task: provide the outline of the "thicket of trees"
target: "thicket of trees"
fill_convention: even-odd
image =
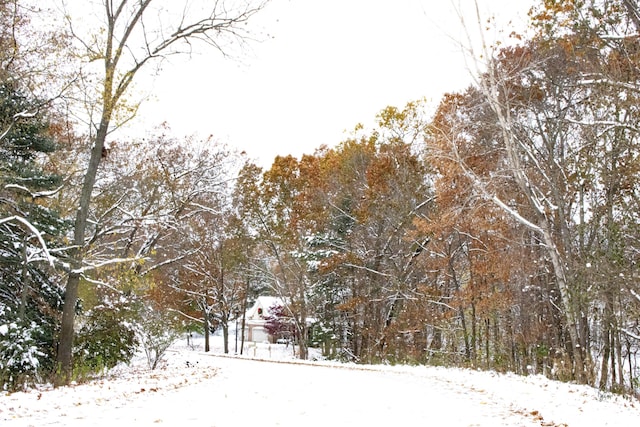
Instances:
[[[59,84],[39,91],[38,80],[25,77],[33,58],[20,55],[20,32],[2,29],[0,45],[14,47],[3,61],[0,95],[0,271],[0,378],[7,389],[56,376],[58,384],[128,359],[139,344],[145,347],[152,367],[173,335],[167,331],[222,329],[228,351],[228,323],[239,318],[255,295],[270,294],[287,303],[277,310],[295,342],[299,356],[306,359],[309,347],[321,347],[326,357],[363,363],[417,363],[474,367],[578,381],[609,390],[635,392],[639,386],[640,316],[640,150],[638,145],[640,77],[640,8],[635,0],[545,1],[531,11],[530,34],[483,51],[483,65],[474,85],[461,92],[446,94],[431,115],[422,100],[381,110],[372,127],[357,125],[349,138],[299,158],[280,155],[266,171],[216,141],[176,140],[167,129],[159,129],[145,141],[108,140],[114,125],[131,112],[124,103],[127,86],[141,65],[165,53],[148,45],[118,68],[118,43],[129,44],[115,32],[138,22],[129,13],[153,2],[108,4],[105,15],[114,26],[104,44],[81,44],[105,61],[105,74],[100,78],[98,111],[81,117],[98,118],[86,135],[67,106],[82,86]],[[33,38],[22,0],[3,0],[0,11],[27,39]],[[265,4],[238,11],[227,29],[231,32]],[[72,46],[77,34],[56,37],[55,53]],[[65,347],[70,332],[76,344]]]

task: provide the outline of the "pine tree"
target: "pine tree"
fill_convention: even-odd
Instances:
[[[53,345],[54,333],[58,327],[63,295],[58,279],[51,265],[51,257],[47,248],[53,248],[66,228],[66,224],[55,211],[46,206],[46,196],[60,186],[61,177],[43,170],[42,160],[46,154],[55,150],[56,144],[48,133],[48,124],[38,102],[22,94],[14,82],[5,81],[0,84],[0,337],[0,384],[3,389],[14,389],[37,379],[40,375],[53,367],[54,350]]]

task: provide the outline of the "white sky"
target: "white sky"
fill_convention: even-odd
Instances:
[[[322,144],[334,145],[342,141],[357,123],[371,124],[379,111],[390,105],[401,107],[410,101],[425,97],[435,105],[443,93],[464,88],[471,80],[464,56],[456,42],[466,38],[454,10],[455,3],[466,13],[474,14],[473,0],[272,0],[271,4],[253,21],[273,37],[251,45],[252,50],[235,59],[224,59],[215,53],[171,60],[154,82],[153,99],[145,103],[134,126],[146,130],[166,121],[176,135],[196,134],[205,137],[209,135],[243,151],[267,168],[276,155],[311,153]],[[499,15],[499,28],[523,29],[527,11],[535,0],[478,0],[484,16]]]

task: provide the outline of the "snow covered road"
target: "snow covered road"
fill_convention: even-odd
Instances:
[[[144,370],[124,371],[114,378],[90,384],[64,388],[0,395],[0,426],[149,426],[153,425],[215,427],[246,426],[490,426],[607,426],[638,425],[640,414],[637,401],[601,394],[590,388],[553,382],[540,377],[527,378],[483,372],[421,367],[337,367],[327,364],[314,365],[258,361],[238,358],[219,357],[197,352],[169,354],[170,363],[164,369],[151,372]]]

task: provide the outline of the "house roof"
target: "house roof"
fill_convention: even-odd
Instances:
[[[285,304],[283,299],[279,297],[267,296],[259,296],[251,308],[247,310],[246,317],[251,318],[257,317],[257,312],[260,307],[265,315],[273,306],[279,305],[284,306]]]

